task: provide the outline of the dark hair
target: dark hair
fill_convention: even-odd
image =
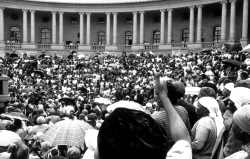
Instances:
[[[140,111],[123,108],[117,108],[106,118],[99,131],[98,138],[98,145],[99,155],[100,159],[153,159],[151,158],[160,159],[165,159],[167,153],[169,149],[169,141],[166,133],[164,129],[149,115],[145,113]]]
[[[178,93],[175,87],[172,83],[167,82],[166,85],[167,85],[168,93],[168,97],[171,102],[173,105],[177,103],[178,101]]]

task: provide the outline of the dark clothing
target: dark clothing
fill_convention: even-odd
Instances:
[[[185,108],[188,113],[188,115],[190,123],[191,129],[198,120],[195,110],[195,108],[192,104],[188,103],[184,100],[180,99],[182,100],[180,100],[174,105],[177,106],[181,106]]]

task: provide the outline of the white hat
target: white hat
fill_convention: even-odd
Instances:
[[[227,83],[225,86],[226,89],[230,91],[232,91],[234,88],[234,83]]]
[[[152,108],[152,104],[151,103],[147,103],[146,106],[146,107],[151,108]]]
[[[237,87],[232,90],[229,98],[234,102],[236,107],[237,107],[237,109],[243,105],[245,103],[250,103],[250,90],[249,88],[241,87]]]

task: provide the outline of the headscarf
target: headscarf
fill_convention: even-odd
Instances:
[[[245,105],[241,107],[234,113],[233,118],[236,124],[245,132],[250,135],[250,105]]]
[[[198,102],[204,107],[206,107],[209,111],[209,116],[213,119],[214,119],[216,125],[217,131],[217,138],[219,134],[224,125],[223,123],[223,119],[221,113],[218,103],[214,98],[210,97],[203,97],[201,98],[200,98]]]
[[[94,154],[97,147],[97,143],[98,131],[94,129],[91,129],[86,131],[85,139],[85,143],[87,147],[88,148],[83,157],[83,159],[94,159]]]
[[[237,109],[241,107],[244,103],[250,103],[250,89],[243,87],[238,87],[234,88],[231,92],[229,99],[233,101],[234,102]]]
[[[38,124],[44,124],[45,122],[45,118],[43,116],[39,116],[36,121],[37,121]]]

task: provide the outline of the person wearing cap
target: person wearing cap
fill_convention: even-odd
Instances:
[[[185,108],[188,113],[188,115],[190,123],[191,129],[193,126],[197,121],[198,120],[196,114],[194,105],[191,104],[185,101],[183,98],[185,95],[185,87],[183,83],[181,82],[173,82],[173,84],[175,87],[177,91],[177,95],[178,99],[177,104],[176,102],[175,106],[181,106]]]
[[[197,115],[200,119],[197,121],[192,129],[192,134],[191,136],[192,144],[191,144],[193,152],[193,157],[196,159],[210,159],[216,140],[217,137],[224,126],[223,123],[223,119],[217,102],[214,98],[210,97],[201,97],[198,101],[197,109],[196,111]]]

